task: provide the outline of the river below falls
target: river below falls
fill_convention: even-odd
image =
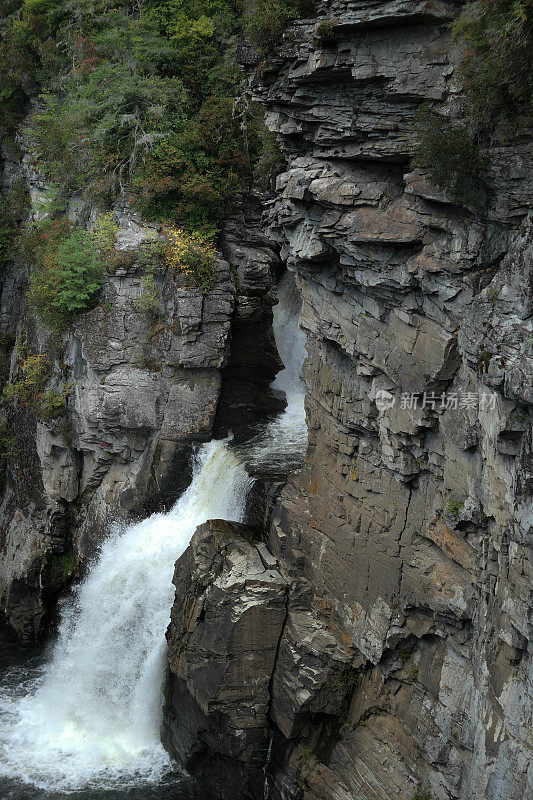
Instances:
[[[188,774],[176,768],[163,776],[158,784],[148,784],[141,781],[138,785],[111,789],[88,788],[66,793],[41,789],[19,780],[0,776],[0,800],[79,800],[207,800],[206,796]],[[50,657],[49,649],[36,650],[22,647],[15,643],[0,642],[0,695],[9,695],[15,697],[24,693],[24,687],[34,683],[41,676]]]
[[[291,277],[286,275],[279,287],[279,303],[274,310],[274,334],[284,367],[272,384],[287,396],[287,408],[244,446],[233,447],[231,438],[205,443],[196,450],[191,484],[171,509],[122,527],[112,526],[85,578],[61,602],[58,636],[52,646],[39,652],[0,645],[0,800],[59,800],[67,797],[86,800],[201,800],[205,798],[192,778],[178,766],[161,745],[163,694],[166,665],[166,631],[174,594],[172,576],[176,559],[183,553],[198,526],[210,519],[221,518],[238,522],[245,518],[246,500],[254,480],[251,475],[266,468],[295,469],[301,463],[307,439],[304,405],[305,387],[299,378],[305,353],[305,338],[298,324],[300,302]]]

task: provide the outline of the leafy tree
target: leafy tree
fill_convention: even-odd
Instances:
[[[45,252],[42,268],[33,273],[28,296],[29,300],[46,323],[55,328],[60,328],[67,322],[71,315],[88,310],[101,286],[105,272],[105,267],[89,234],[81,229],[75,229],[64,238],[51,242]]]

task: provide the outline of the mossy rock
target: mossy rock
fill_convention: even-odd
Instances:
[[[51,555],[43,571],[43,581],[48,589],[55,591],[59,591],[66,586],[73,580],[77,573],[77,563],[73,552],[69,551],[62,554],[51,554]]]

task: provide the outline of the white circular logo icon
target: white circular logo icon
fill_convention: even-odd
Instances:
[[[377,407],[379,411],[383,411],[388,409],[392,407],[395,403],[395,399],[393,395],[389,392],[385,390],[378,390],[375,401]]]

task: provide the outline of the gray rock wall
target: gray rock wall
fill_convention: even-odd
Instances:
[[[244,525],[214,520],[199,526],[183,556],[177,561],[174,579],[176,594],[167,635],[171,676],[166,712],[166,739],[170,748],[193,773],[199,776],[211,795],[229,800],[239,797],[262,796],[264,777],[263,768],[267,756],[269,739],[268,713],[270,701],[270,682],[282,630],[285,622],[288,582],[280,573],[264,543],[254,541],[254,535]]]
[[[328,3],[318,19],[337,19],[332,41],[314,39],[315,21],[297,23],[287,33],[279,57],[270,59],[257,88],[289,158],[288,170],[277,179],[278,199],[267,217],[287,262],[298,275],[304,301],[302,323],[309,337],[305,369],[309,446],[304,469],[288,482],[274,511],[268,545],[286,573],[297,576],[309,591],[306,623],[285,628],[273,677],[272,718],[278,739],[271,792],[272,798],[415,798],[478,800],[518,800],[533,796],[531,557],[532,529],[532,258],[533,145],[526,136],[491,151],[484,208],[458,208],[410,167],[410,134],[416,109],[428,99],[454,108],[456,51],[445,25],[458,9],[451,3]],[[334,693],[335,680],[322,684],[323,666],[308,680],[316,655],[307,643],[316,628],[338,644],[319,650],[329,669],[337,671],[344,693]],[[388,391],[395,405],[378,409],[379,391]],[[421,409],[424,393],[438,400]],[[412,392],[419,397],[418,408],[409,407]]]
[[[287,611],[270,678],[269,723],[274,742],[267,770],[271,800],[528,800],[533,797],[532,461],[533,343],[532,328],[533,144],[526,135],[490,150],[484,199],[478,207],[458,207],[411,167],[413,117],[427,100],[457,112],[456,48],[447,25],[460,8],[452,3],[392,2],[332,2],[320,5],[318,19],[291,24],[280,47],[259,68],[254,88],[289,160],[287,170],[277,179],[277,198],[265,218],[287,264],[297,275],[303,298],[302,324],[309,339],[305,367],[309,445],[303,470],[290,479],[273,506],[267,544],[278,571],[288,583]],[[315,35],[319,21],[335,20],[327,42]],[[174,672],[176,639],[170,634],[170,663]],[[184,696],[195,690],[179,673]]]
[[[139,304],[143,289],[139,248],[158,233],[125,204],[114,209],[119,228],[115,238],[116,254],[95,309],[79,316],[64,335],[52,334],[26,306],[24,292],[30,266],[19,259],[3,282],[1,331],[17,341],[11,356],[11,376],[16,375],[18,356],[24,344],[28,353],[44,353],[52,367],[51,388],[74,382],[65,416],[43,423],[30,406],[5,409],[8,428],[14,431],[17,439],[0,505],[0,613],[20,639],[41,638],[57,597],[77,571],[81,573],[114,522],[122,522],[172,503],[189,483],[191,446],[212,436],[218,411],[217,434],[252,423],[256,406],[262,414],[279,408],[279,402],[267,390],[280,364],[271,333],[272,306],[275,301],[276,252],[256,229],[261,209],[251,198],[240,210],[236,221],[228,220],[224,244],[229,260],[218,254],[214,287],[206,296],[175,269],[156,276],[157,316],[146,313]],[[24,176],[32,204],[30,213],[35,220],[46,213],[46,184],[23,157],[22,164],[5,163],[4,175]],[[82,206],[72,197],[71,218],[92,223],[99,210]],[[259,345],[248,358],[239,357],[243,342],[253,338]],[[239,375],[239,392],[231,393],[232,370]]]

